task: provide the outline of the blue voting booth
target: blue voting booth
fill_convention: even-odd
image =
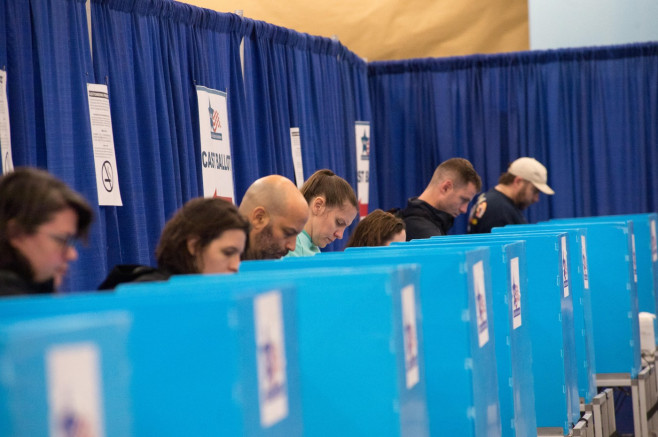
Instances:
[[[321,436],[427,436],[428,430],[425,391],[422,320],[420,316],[419,279],[417,267],[413,265],[343,269],[310,269],[303,272],[283,269],[280,262],[262,262],[272,267],[266,272],[247,272],[243,269],[235,275],[173,277],[169,286],[196,289],[230,290],[243,283],[253,284],[294,283],[297,290],[295,304],[298,340],[296,348],[299,357],[304,435]],[[126,293],[133,290],[125,288]]]
[[[324,254],[309,258],[291,258],[278,261],[264,261],[246,262],[241,265],[241,272],[269,271],[288,269],[303,275],[302,270],[320,266],[325,267],[352,267],[361,269],[367,266],[412,263],[420,265],[420,306],[426,368],[427,406],[431,435],[492,436],[500,435],[500,420],[497,390],[493,328],[490,287],[489,255],[487,249],[452,251],[447,252],[436,248],[391,249],[384,251],[375,250],[362,253],[346,253]],[[331,289],[330,285],[324,284],[324,289]]]
[[[597,373],[602,374],[624,373],[635,379],[641,368],[641,354],[639,333],[638,303],[636,278],[637,270],[634,264],[633,237],[634,221],[628,220],[612,219],[608,221],[581,219],[575,219],[570,221],[562,220],[553,222],[558,229],[583,228],[587,230],[587,257],[589,285],[591,290],[593,330]]]
[[[609,216],[587,217],[576,219],[554,219],[549,223],[564,224],[574,224],[590,222],[632,221],[635,243],[637,278],[638,310],[655,314],[658,307],[658,247],[657,236],[658,214],[654,213],[640,214]]]
[[[490,258],[495,344],[502,432],[502,436],[534,436],[537,432],[534,389],[531,361],[532,357],[530,332],[528,318],[523,316],[523,310],[527,305],[527,285],[525,241],[474,243],[468,241],[447,243],[439,237],[422,240],[391,244],[397,248],[432,245],[445,249],[449,246],[465,248],[488,247],[491,253]],[[347,252],[368,249],[362,248],[348,248]]]
[[[527,311],[532,342],[532,358],[536,419],[538,428],[551,428],[560,427],[566,435],[579,416],[579,405],[575,364],[575,350],[573,332],[573,309],[568,284],[564,279],[564,265],[566,265],[566,234],[556,234],[516,235],[496,235],[484,234],[435,237],[446,243],[456,241],[483,242],[509,242],[524,240],[526,244],[527,274],[528,280],[528,300]]]
[[[510,225],[503,228],[494,228],[493,233],[510,232],[534,232],[548,230],[567,232],[569,271],[573,308],[573,318],[577,373],[579,395],[585,404],[589,404],[597,393],[595,356],[592,319],[591,296],[589,284],[589,275],[587,261],[587,231],[583,228],[573,228],[567,229],[549,225],[540,224],[536,225]]]
[[[132,435],[129,384],[129,367],[126,352],[126,341],[131,322],[130,316],[124,312],[101,312],[94,314],[52,317],[39,317],[29,320],[12,320],[3,316],[0,325],[0,436],[93,435]]]
[[[134,434],[166,436],[195,435],[302,436],[301,405],[294,312],[294,290],[289,284],[259,285],[237,284],[233,292],[222,293],[216,289],[190,288],[182,284],[173,289],[163,284],[148,283],[134,287],[134,293],[107,293],[5,300],[0,302],[0,319],[29,320],[51,315],[80,314],[95,315],[98,311],[119,310],[127,312],[133,320],[127,343],[131,372],[130,396],[123,399],[131,400]]]

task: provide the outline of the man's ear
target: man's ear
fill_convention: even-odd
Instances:
[[[191,256],[196,256],[196,252],[198,241],[199,243],[199,238],[195,236],[193,237],[189,237],[187,240],[187,249]]]
[[[311,210],[312,214],[317,215],[321,215],[324,210],[326,206],[326,202],[324,196],[317,196],[312,200],[311,205]]]
[[[270,220],[270,215],[263,206],[259,206],[254,208],[251,213],[249,219],[253,229],[257,231],[261,230],[267,226]]]
[[[439,184],[440,190],[440,192],[444,194],[451,190],[454,186],[454,184],[452,180],[451,179],[447,179],[445,180]]]

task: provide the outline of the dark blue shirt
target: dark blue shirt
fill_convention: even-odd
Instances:
[[[513,201],[508,197],[494,188],[486,192],[480,194],[475,204],[470,208],[467,233],[489,233],[493,227],[501,227],[510,224],[526,224],[527,221],[521,210],[517,208]]]

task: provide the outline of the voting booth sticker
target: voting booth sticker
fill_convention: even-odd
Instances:
[[[262,427],[268,428],[288,416],[288,405],[286,367],[281,294],[276,291],[272,291],[256,297],[254,303],[254,310],[256,337],[260,419]]]
[[[650,224],[650,230],[651,246],[652,258],[653,262],[657,262],[658,260],[658,242],[656,230],[656,221],[651,219]]]
[[[569,296],[569,282],[568,265],[567,242],[566,237],[562,236],[561,239],[561,265],[563,284],[563,293],[565,298]]]
[[[489,338],[488,326],[487,307],[485,289],[483,262],[479,261],[472,266],[473,278],[476,312],[476,316],[478,331],[478,339],[479,347],[483,346],[488,342]]]
[[[50,437],[59,437],[82,436],[87,437],[103,437],[104,433],[100,376],[99,351],[96,345],[92,343],[81,343],[55,346],[46,352],[46,369],[47,373]]]
[[[584,288],[589,290],[588,269],[587,255],[586,244],[586,237],[583,235],[581,235],[581,246],[582,258],[583,270]]]
[[[359,210],[359,216],[362,218],[368,214],[369,194],[370,147],[370,123],[365,121],[357,121],[355,125],[356,151],[357,165],[357,191]]]
[[[515,257],[510,260],[511,296],[513,319],[513,329],[520,327],[522,323],[521,312],[521,296],[519,266],[519,257]]]
[[[225,92],[207,88],[202,86],[196,86],[197,91],[201,148],[202,177],[204,197],[219,197],[231,202],[235,200],[233,177],[233,170],[228,122],[227,96]]]
[[[637,275],[637,266],[636,251],[635,238],[634,233],[631,234],[632,252],[632,263],[634,279],[634,281],[636,284],[638,280]]]
[[[419,382],[418,347],[418,342],[416,318],[415,290],[413,285],[408,285],[401,291],[402,309],[403,335],[406,376],[406,386],[409,390]]]

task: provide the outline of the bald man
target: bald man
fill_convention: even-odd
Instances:
[[[277,175],[270,175],[256,180],[247,190],[239,207],[239,211],[251,224],[248,246],[243,256],[243,260],[278,259],[295,249],[297,235],[301,233],[309,217],[309,210],[308,205],[304,197],[294,184],[287,178]]]

